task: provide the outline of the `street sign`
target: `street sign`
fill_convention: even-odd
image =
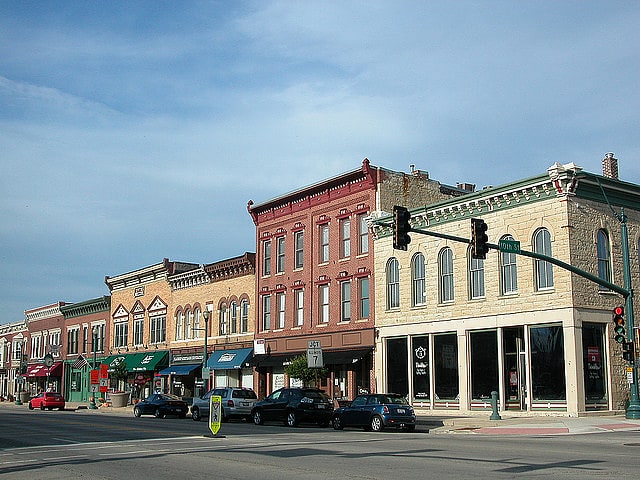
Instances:
[[[221,425],[221,419],[222,413],[221,400],[222,402],[221,396],[217,395],[212,395],[210,398],[210,406],[209,427],[213,435],[217,435]]]
[[[95,369],[94,369],[90,371],[90,384],[93,385],[98,385],[99,383],[99,370]]]
[[[321,349],[321,342],[318,340],[309,340],[308,343],[308,349]]]
[[[307,363],[309,368],[320,368],[324,367],[323,356],[322,349],[307,349]]]
[[[501,239],[499,242],[499,249],[501,252],[508,253],[521,254],[520,242],[515,240],[511,240]]]

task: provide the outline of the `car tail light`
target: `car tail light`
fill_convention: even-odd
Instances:
[[[228,399],[230,400],[227,400],[227,406],[230,407],[234,407],[234,401],[232,399]]]

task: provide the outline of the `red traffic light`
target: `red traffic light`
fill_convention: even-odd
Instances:
[[[626,334],[624,326],[625,325],[624,314],[624,306],[618,306],[613,309],[613,318],[614,328],[613,326],[614,339],[617,343],[621,343],[625,342],[626,338]]]
[[[622,306],[618,306],[613,309],[613,314],[616,316],[620,316],[621,318],[624,314],[624,309]]]

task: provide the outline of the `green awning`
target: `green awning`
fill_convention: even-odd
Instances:
[[[130,371],[137,372],[149,372],[162,369],[168,366],[168,351],[157,351],[153,352],[150,352],[138,354],[137,362]]]
[[[134,366],[138,365],[142,354],[138,353],[131,354],[119,354],[110,356],[101,362],[108,365],[108,371],[112,372],[115,366],[124,361],[128,371],[132,372],[134,367]]]

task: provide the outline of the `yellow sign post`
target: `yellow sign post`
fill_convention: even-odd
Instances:
[[[213,435],[217,435],[221,425],[222,410],[222,406],[221,404],[222,400],[220,395],[214,396],[212,395],[210,398],[209,427]]]

